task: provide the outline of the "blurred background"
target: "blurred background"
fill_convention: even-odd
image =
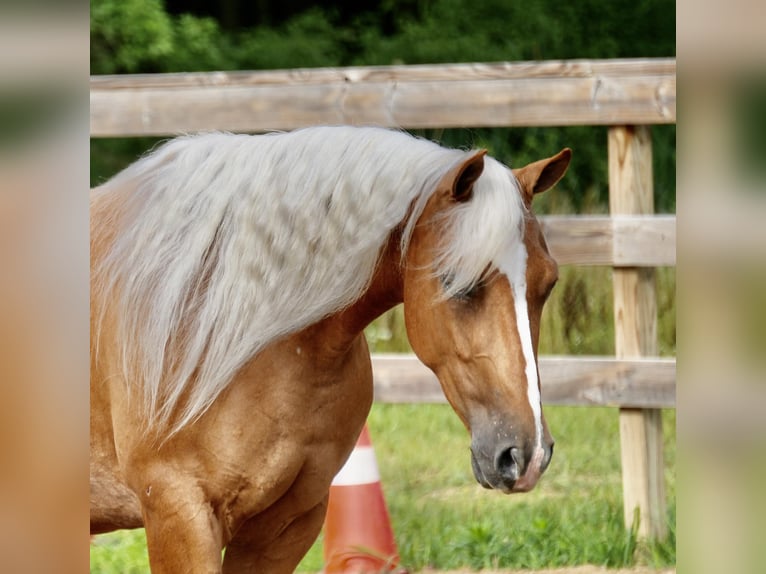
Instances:
[[[682,572],[763,572],[766,566],[761,536],[766,499],[761,487],[766,477],[764,363],[766,319],[766,50],[761,3],[754,0],[647,2],[384,1],[373,4],[346,2],[179,2],[152,0],[1,3],[0,9],[0,307],[0,559],[3,572],[84,571],[89,558],[87,529],[88,224],[87,187],[100,183],[154,145],[153,139],[90,140],[88,136],[88,75],[356,65],[632,57],[678,57],[679,162],[676,168],[676,127],[653,127],[656,212],[679,213],[678,273],[662,270],[658,275],[660,353],[678,356],[678,569]],[[575,149],[573,167],[563,182],[535,206],[539,213],[606,213],[606,128],[527,129],[426,131],[421,134],[455,146],[484,146],[503,162],[517,166],[569,146]],[[608,272],[593,270],[593,277],[566,270],[547,309],[541,353],[606,354],[613,352],[611,295],[590,290],[612,288]],[[501,544],[480,520],[464,530],[468,551]],[[368,334],[379,349],[401,348],[394,316]],[[657,563],[675,563],[675,548],[662,550]],[[550,533],[552,514],[531,528]],[[584,441],[601,427],[571,430]],[[634,551],[623,541],[612,564]]]

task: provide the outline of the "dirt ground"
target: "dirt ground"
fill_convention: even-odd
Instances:
[[[570,568],[549,569],[541,570],[505,570],[499,571],[481,570],[480,572],[472,571],[438,571],[438,574],[676,574],[675,568],[657,570],[649,568],[640,567],[629,569],[609,569],[599,566],[591,566],[587,565]],[[437,574],[437,570],[424,570],[417,574]]]

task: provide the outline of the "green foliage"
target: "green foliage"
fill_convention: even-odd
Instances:
[[[393,33],[387,33],[379,27],[364,28],[360,38],[360,58],[352,62],[369,64],[458,62],[623,57],[672,56],[675,50],[675,36],[674,3],[665,1],[646,0],[628,5],[624,3],[605,3],[600,0],[589,0],[572,3],[546,1],[510,2],[503,0],[487,0],[468,2],[464,0],[437,0],[420,3],[417,10],[399,9],[399,5],[410,5],[410,2],[387,2],[381,10],[391,15],[395,23]]]
[[[91,22],[91,69],[93,73],[107,74],[146,71],[156,71],[157,63],[170,56],[174,51],[172,20],[165,11],[161,0],[93,0],[91,4],[90,16]]]
[[[658,321],[658,348],[660,356],[676,356],[676,268],[661,268],[656,270],[657,313]]]
[[[603,267],[585,268],[562,266],[559,272],[559,281],[544,308],[543,318],[540,331],[540,354],[609,355],[614,354],[614,331],[611,269]]]
[[[154,147],[162,139],[146,137],[133,138],[90,139],[90,186],[94,187],[106,182],[110,177],[131,163],[135,161]]]
[[[174,17],[167,14],[161,0],[92,0],[91,8],[91,73],[98,74],[140,73],[217,70],[235,68],[237,64],[233,57],[229,38],[223,35],[217,22],[213,19],[186,14]]]
[[[319,8],[313,8],[292,18],[285,24],[277,28],[261,27],[238,35],[238,46],[236,50],[236,57],[239,67],[245,69],[272,69],[302,67],[338,66],[343,60],[343,43],[347,31],[334,25],[332,18]]]
[[[542,0],[521,3],[502,0],[437,0],[425,2],[393,0],[341,10],[315,6],[295,13],[278,24],[223,32],[215,19],[190,15],[168,16],[160,0],[92,0],[91,9],[92,72],[182,71],[189,63],[193,69],[206,69],[213,61],[226,69],[286,68],[335,65],[409,64],[420,63],[671,56],[675,53],[674,3],[667,0],[648,0],[630,3],[604,3],[599,0],[564,3]],[[203,60],[195,60],[180,52],[196,52]]]
[[[222,35],[217,22],[210,18],[200,18],[186,13],[174,20],[173,42],[176,47],[171,57],[160,64],[162,70],[167,72],[186,71],[204,71],[229,69],[235,67],[236,63],[231,57],[228,39]]]

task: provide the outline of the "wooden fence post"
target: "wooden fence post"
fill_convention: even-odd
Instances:
[[[661,411],[657,409],[638,409],[620,408],[620,428],[625,527],[631,528],[637,510],[640,520],[638,535],[642,538],[664,539],[667,534],[663,455],[663,439]],[[650,214],[654,212],[651,133],[649,126],[614,126],[609,129],[608,142],[610,211],[612,215]],[[613,274],[616,358],[621,359],[657,356],[657,315],[655,273],[654,268],[614,267]]]

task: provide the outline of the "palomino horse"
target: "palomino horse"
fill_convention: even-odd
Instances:
[[[400,132],[374,128],[326,127],[259,136],[210,134],[173,139],[91,192],[92,325],[91,368],[91,532],[145,526],[152,572],[291,572],[321,531],[331,480],[350,454],[372,404],[372,365],[362,329],[384,311],[403,301],[409,340],[418,357],[436,373],[448,400],[471,434],[471,463],[478,483],[507,493],[531,490],[551,459],[553,442],[542,414],[536,355],[541,310],[558,274],[530,206],[533,195],[554,185],[568,169],[570,150],[513,171],[479,151],[450,150]]]

